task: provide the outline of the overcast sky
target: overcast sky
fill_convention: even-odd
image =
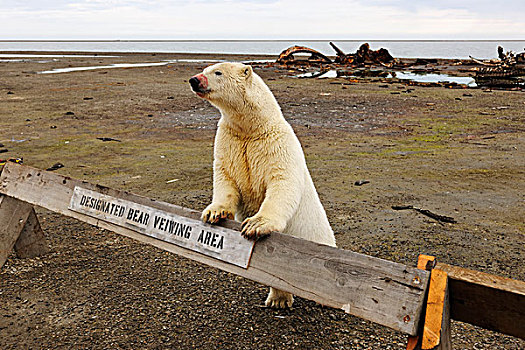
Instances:
[[[352,0],[313,1],[309,0],[231,0],[227,1],[205,0],[182,1],[108,0],[23,0],[0,0],[0,40],[21,39],[247,39],[427,39],[512,39],[525,40],[525,0]]]

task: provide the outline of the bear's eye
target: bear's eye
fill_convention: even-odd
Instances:
[[[219,76],[222,75],[222,72],[218,71],[215,71],[215,75]]]

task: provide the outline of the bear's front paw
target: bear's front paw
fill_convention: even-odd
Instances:
[[[284,225],[280,225],[273,221],[263,216],[256,215],[249,218],[245,219],[241,225],[242,230],[241,231],[242,236],[248,239],[257,239],[264,236],[268,235],[271,231],[281,231],[284,229]]]
[[[275,308],[291,308],[293,303],[293,294],[279,290],[274,288],[270,288],[269,294],[265,302],[266,307]]]
[[[211,203],[202,213],[201,216],[201,220],[204,222],[208,222],[212,224],[218,223],[220,219],[234,219],[234,211],[231,209],[229,209],[225,206],[218,204]]]

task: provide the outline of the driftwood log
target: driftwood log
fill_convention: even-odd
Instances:
[[[525,85],[525,52],[515,54],[514,52],[510,51],[505,52],[502,46],[498,46],[498,59],[486,60],[477,59],[471,56],[470,57],[472,61],[482,66],[476,70],[475,80],[478,85],[483,86],[503,87],[508,86]]]
[[[331,64],[333,63],[341,65],[354,66],[354,67],[361,66],[368,64],[376,64],[387,65],[395,61],[394,57],[389,52],[387,49],[382,48],[378,50],[371,50],[369,44],[365,43],[360,46],[356,53],[346,54],[332,42],[330,42],[331,47],[336,51],[336,59],[333,61],[328,57],[316,50],[303,46],[293,46],[281,52],[276,62],[277,63],[289,65],[316,65]],[[309,54],[310,56],[306,59],[297,59],[296,54]]]
[[[301,46],[293,46],[283,51],[282,51],[277,60],[277,63],[281,63],[285,64],[290,63],[297,63],[299,62],[295,57],[296,54],[310,54],[310,57],[306,60],[302,60],[303,62],[312,63],[312,62],[325,63],[329,64],[333,62],[331,59],[319,52],[313,49],[307,47]]]
[[[395,59],[391,55],[387,49],[381,48],[377,50],[371,50],[369,44],[365,43],[361,45],[355,54],[346,54],[340,49],[332,42],[330,42],[331,47],[336,51],[337,56],[334,62],[336,63],[348,65],[358,65],[356,66],[367,64],[385,64],[393,62]]]

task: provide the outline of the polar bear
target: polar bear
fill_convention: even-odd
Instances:
[[[203,72],[192,77],[189,82],[193,91],[219,109],[221,114],[214,144],[213,183],[213,195],[212,202],[202,213],[202,220],[213,224],[227,218],[242,222],[242,235],[249,239],[255,239],[275,231],[332,246],[336,245],[334,235],[309,173],[301,145],[289,123],[284,119],[279,105],[269,88],[250,66],[239,63],[219,63],[206,68]],[[270,287],[269,295],[265,303],[267,307],[280,308],[292,307],[293,299],[292,294]]]

